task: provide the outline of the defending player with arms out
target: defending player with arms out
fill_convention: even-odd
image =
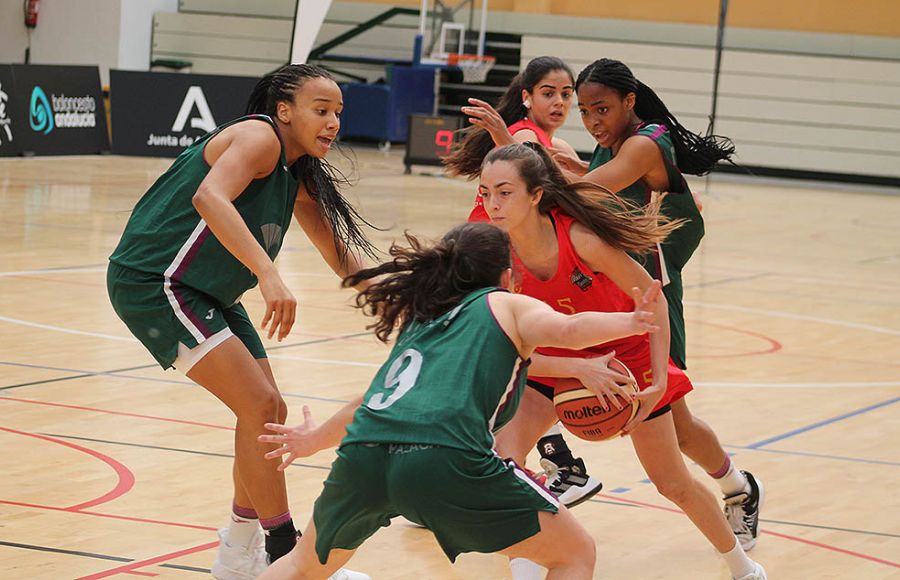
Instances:
[[[634,312],[560,314],[535,299],[501,290],[511,282],[509,237],[498,228],[485,223],[469,223],[453,228],[435,246],[427,247],[408,235],[409,248],[391,247],[392,261],[347,277],[345,286],[377,280],[359,295],[357,304],[375,317],[374,332],[384,342],[397,332],[395,345],[365,394],[317,428],[305,408],[306,422],[296,427],[267,425],[280,435],[261,436],[260,441],[284,443],[282,448],[267,455],[270,459],[287,455],[280,467],[285,468],[292,460],[340,444],[336,458],[315,506],[313,516],[293,552],[267,569],[261,579],[324,578],[346,562],[366,539],[400,515],[429,528],[451,562],[463,552],[498,552],[511,557],[529,557],[548,567],[550,579],[585,580],[592,577],[595,560],[594,541],[557,500],[513,463],[502,460],[493,451],[493,433],[514,415],[522,392],[530,356],[537,344],[581,349],[596,342],[657,330],[653,322],[660,294],[658,284],[648,285],[646,293],[634,292]]]
[[[660,224],[659,199],[638,210],[630,209],[623,200],[591,183],[569,183],[541,145],[513,145],[495,149],[485,158],[481,178],[481,191],[492,222],[509,233],[513,248],[516,291],[540,299],[560,312],[631,311],[628,290],[634,287],[646,289],[657,282],[628,254],[645,255],[683,222]],[[601,398],[613,392],[629,397],[621,388],[594,384],[581,378],[590,374],[591,357],[614,354],[637,378],[642,400],[640,411],[623,431],[630,436],[637,456],[659,493],[680,507],[725,560],[734,578],[757,580],[765,578],[763,567],[748,558],[712,496],[689,472],[679,449],[671,407],[693,388],[681,369],[670,363],[667,306],[662,298],[657,307],[655,322],[663,330],[648,337],[629,337],[579,350],[539,349],[535,355],[519,412],[497,436],[497,452],[521,462],[542,432],[557,419],[552,402],[553,388],[558,377],[576,377]]]
[[[644,266],[653,277],[663,282],[663,290],[668,304],[671,336],[670,357],[681,368],[686,369],[685,326],[684,321],[682,271],[705,233],[698,201],[689,189],[682,173],[703,175],[711,171],[719,160],[729,160],[735,149],[728,139],[713,135],[700,136],[683,127],[651,88],[640,82],[624,63],[610,59],[599,59],[581,71],[576,82],[579,109],[584,126],[598,142],[589,165],[561,149],[554,151],[554,158],[577,177],[598,184],[640,205],[648,204],[656,191],[667,191],[662,201],[662,213],[671,218],[685,220],[685,224],[665,240]],[[672,406],[680,449],[704,469],[719,485],[725,498],[725,514],[746,551],[752,549],[757,542],[759,513],[764,497],[764,487],[750,472],[737,470],[709,425],[692,414],[683,398]]]
[[[287,412],[260,339],[239,298],[258,283],[266,307],[261,328],[280,341],[288,335],[295,321],[297,302],[273,265],[293,215],[330,267],[342,277],[359,270],[358,253],[372,250],[358,226],[358,215],[337,190],[336,181],[324,159],[339,129],[342,95],[330,73],[312,65],[287,65],[261,79],[250,97],[246,116],[222,125],[188,147],[137,203],[109,263],[107,282],[109,295],[115,311],[164,369],[174,367],[222,401],[236,416],[233,505],[230,528],[219,530],[220,546],[211,570],[216,579],[239,580],[255,578],[267,565],[290,551],[296,542],[296,531],[289,513],[283,473],[261,457],[266,446],[256,441],[266,422],[283,421]],[[335,579],[369,578],[360,574],[340,570]]]
[[[507,136],[510,142],[532,142],[576,156],[574,149],[565,141],[554,135],[564,125],[571,109],[574,92],[574,75],[566,63],[557,57],[542,56],[530,60],[521,73],[514,78],[499,100],[495,114],[488,114],[485,102],[478,99],[468,99],[473,106],[462,107],[462,112],[468,115],[473,126],[445,162],[451,173],[475,179],[480,173],[482,160],[495,146],[495,141],[501,135]],[[589,475],[582,459],[574,457],[562,435],[559,425],[555,423],[536,445],[542,457],[541,465],[549,475],[548,486],[567,507],[574,507],[602,490],[602,481]],[[475,206],[470,213],[469,221],[489,221],[480,196],[475,195]],[[606,368],[606,380],[630,381],[631,379]]]

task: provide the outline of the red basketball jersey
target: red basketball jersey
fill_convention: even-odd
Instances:
[[[576,253],[572,245],[569,232],[574,219],[556,207],[550,212],[555,226],[558,245],[557,271],[549,280],[542,281],[528,271],[517,257],[513,257],[515,291],[541,300],[558,312],[569,314],[588,311],[609,312],[631,312],[634,308],[634,301],[603,273],[593,272]],[[649,336],[645,334],[640,336],[632,336],[597,345],[581,350],[542,347],[537,349],[538,353],[551,356],[588,358],[599,356],[616,350],[615,357],[631,370],[637,380],[639,389],[643,390],[652,384],[651,362]],[[656,409],[680,398],[692,389],[690,379],[670,361],[667,389]],[[534,379],[554,388],[557,378],[529,376]]]
[[[548,149],[552,147],[552,142],[549,136],[539,127],[529,119],[525,118],[509,126],[508,129],[511,135],[515,135],[517,132],[528,129],[534,132],[537,136],[539,143]],[[471,222],[490,222],[490,219],[483,206],[483,201],[480,195],[476,195],[475,202],[475,206],[471,212],[468,221]]]

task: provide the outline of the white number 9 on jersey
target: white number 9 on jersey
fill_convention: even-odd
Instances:
[[[372,410],[381,410],[390,406],[406,394],[415,384],[421,369],[423,358],[419,351],[412,349],[408,349],[396,358],[389,368],[384,380],[384,389],[393,391],[387,396],[383,393],[374,394],[365,405]]]

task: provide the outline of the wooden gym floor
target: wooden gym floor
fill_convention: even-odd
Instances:
[[[231,416],[214,398],[175,372],[163,372],[114,315],[105,295],[105,263],[137,198],[170,161],[119,157],[0,159],[0,578],[33,579],[143,577],[190,579],[207,575],[216,543],[215,528],[225,523],[230,502]],[[771,579],[883,579],[900,577],[900,230],[900,197],[862,188],[714,178],[706,195],[707,238],[685,274],[690,373],[698,388],[688,399],[693,412],[712,424],[737,464],[763,479],[767,490],[760,543],[752,554],[766,565]],[[728,571],[684,516],[653,491],[626,440],[590,444],[568,439],[606,486],[603,494],[573,512],[598,541],[598,579],[727,579]],[[348,306],[351,293],[337,290],[337,283],[296,226],[289,235],[278,266],[300,301],[299,322],[286,342],[270,345],[272,363],[295,420],[304,403],[322,420],[364,388],[387,351],[365,331],[365,319]],[[404,229],[434,238],[468,215],[474,186],[431,174],[404,176],[399,154],[358,149],[360,181],[351,192],[366,218],[390,230],[373,236],[383,248]],[[364,545],[350,566],[380,579],[507,579],[505,560],[493,555],[466,555],[451,567],[427,532],[398,521]],[[334,453],[326,451],[287,470],[294,521],[304,526]],[[253,291],[244,300],[257,323],[261,300]]]

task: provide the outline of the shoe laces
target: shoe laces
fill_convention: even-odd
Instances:
[[[725,512],[726,518],[736,534],[752,534],[751,527],[753,516],[747,512],[744,508],[750,498],[749,493],[742,492],[725,498]]]

